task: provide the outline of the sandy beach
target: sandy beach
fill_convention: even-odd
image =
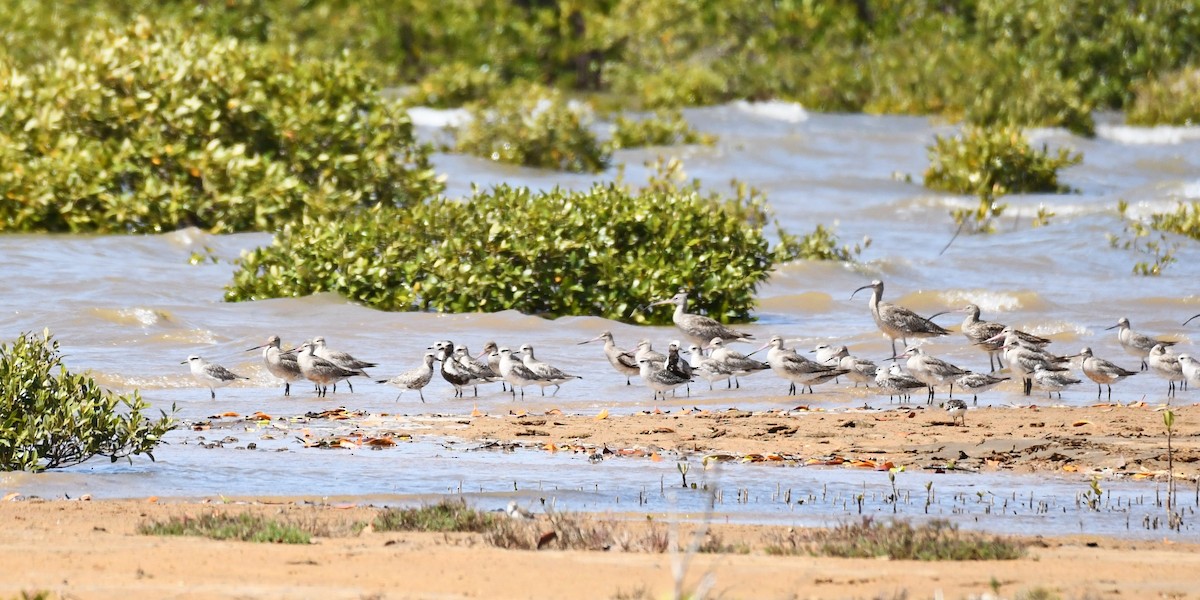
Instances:
[[[63,598],[563,598],[664,598],[673,593],[672,556],[661,554],[560,550],[524,551],[493,548],[478,534],[381,533],[353,526],[371,521],[378,510],[364,498],[303,498],[46,500],[9,494],[0,504],[0,598],[42,590]],[[829,468],[1009,470],[1026,473],[1062,471],[1116,478],[1165,480],[1167,455],[1161,409],[1140,403],[1082,408],[1002,407],[971,410],[965,427],[953,425],[945,412],[916,405],[886,412],[798,410],[758,413],[730,410],[682,409],[586,416],[560,414],[555,410],[455,418],[407,416],[426,426],[420,434],[527,447],[521,451],[586,452],[602,459],[615,455],[652,460],[681,454],[699,461],[789,461]],[[772,556],[764,550],[788,528],[716,523],[713,534],[743,550],[733,553],[695,555],[684,579],[685,588],[694,590],[703,577],[711,577],[713,596],[728,598],[965,598],[993,594],[1010,599],[1041,590],[1063,598],[1200,598],[1200,547],[1173,533],[1151,542],[1099,537],[1023,538],[1030,545],[1025,558],[1009,561],[943,562]],[[320,525],[328,534],[307,545],[280,545],[140,535],[136,528],[149,521],[227,511],[248,511],[273,518]],[[1175,472],[1183,486],[1194,485],[1200,454],[1200,414],[1194,406],[1178,407],[1173,443]],[[333,412],[314,418],[343,420],[348,445],[388,437],[396,416]],[[202,430],[236,426],[247,417],[238,414],[191,425]],[[622,515],[631,527],[645,526],[645,515]]]

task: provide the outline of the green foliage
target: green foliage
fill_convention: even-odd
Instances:
[[[1194,201],[1188,203],[1180,202],[1175,212],[1157,213],[1151,215],[1150,225],[1153,229],[1186,236],[1200,241],[1200,202]]]
[[[577,103],[571,103],[557,90],[534,84],[518,84],[500,91],[491,102],[482,102],[471,105],[472,120],[457,133],[457,150],[504,163],[579,172],[600,172],[609,165],[611,155],[588,129],[590,111]]]
[[[1045,146],[1039,151],[1032,148],[1020,129],[1011,127],[985,127],[967,126],[959,136],[947,137],[935,136],[935,144],[928,149],[931,163],[924,175],[924,184],[928,188],[992,198],[1011,193],[1046,192],[1069,192],[1070,188],[1058,182],[1058,170],[1081,163],[1083,156],[1062,148],[1053,157]]]
[[[1200,68],[1190,68],[1183,70],[1169,73],[1145,82],[1136,89],[1136,97],[1126,115],[1127,122],[1136,125],[1157,125],[1162,124],[1194,126],[1200,123]]]
[[[502,186],[461,201],[440,198],[402,210],[383,208],[355,213],[333,222],[297,221],[278,231],[271,246],[244,253],[225,298],[231,301],[306,295],[327,290],[383,310],[429,310],[458,312],[513,310],[542,315],[593,315],[632,321],[666,320],[667,313],[634,314],[634,308],[686,288],[693,293],[697,308],[720,320],[748,320],[756,286],[766,279],[776,257],[761,230],[766,218],[758,201],[743,195],[733,198],[703,195],[692,189],[651,189],[636,193],[614,185],[596,185],[585,191],[554,190],[542,193]]]
[[[376,532],[399,531],[454,532],[483,532],[492,528],[496,519],[493,515],[470,509],[462,499],[443,499],[436,504],[404,509],[390,508],[379,513],[373,522],[373,527]]]
[[[1006,538],[959,532],[957,526],[945,520],[935,520],[915,526],[905,521],[880,522],[867,517],[856,523],[843,524],[831,529],[791,531],[766,550],[768,554],[783,555],[807,554],[848,558],[868,558],[887,557],[894,560],[918,560],[929,561],[952,560],[1014,560],[1024,555],[1024,547],[1018,542]]]
[[[166,520],[143,523],[138,528],[138,533],[145,535],[170,536],[195,536],[218,540],[228,540],[291,544],[309,544],[314,533],[299,525],[265,518],[261,516],[249,514],[238,514],[210,513],[195,517],[172,517]]]
[[[472,67],[460,62],[455,62],[444,66],[428,74],[417,83],[412,93],[405,98],[410,105],[443,108],[458,107],[473,101],[486,100],[494,96],[502,83],[500,76],[486,66]]]
[[[832,260],[848,262],[853,262],[871,242],[870,238],[864,238],[863,242],[852,247],[845,245],[839,245],[836,236],[822,225],[818,224],[812,233],[808,234],[800,239],[780,229],[781,244],[776,249],[777,260],[781,262],[800,259],[807,260]]]
[[[414,141],[412,126],[405,113],[381,99],[378,89],[354,62],[343,59],[312,61],[233,40],[191,33],[142,20],[124,30],[99,30],[85,35],[77,50],[27,70],[0,61],[0,164],[8,165],[0,174],[0,223],[7,230],[40,231],[159,232],[193,224],[217,232],[272,229],[278,220],[303,213],[330,214],[365,205],[401,206],[420,201],[441,189],[428,162],[428,149]]]
[[[443,68],[494,73],[502,82],[533,81],[562,88],[612,92],[639,99],[642,108],[706,104],[737,98],[797,100],[813,110],[934,113],[982,124],[1061,125],[1085,133],[1091,130],[1090,108],[1126,108],[1141,81],[1200,63],[1200,14],[1192,0],[1163,0],[1137,3],[1042,0],[982,0],[960,3],[937,0],[839,2],[732,0],[721,1],[641,0],[494,2],[487,0],[424,0],[179,2],[75,0],[69,3],[0,0],[0,23],[15,24],[0,30],[0,44],[20,66],[56,58],[61,48],[77,49],[83,31],[126,24],[134,15],[282,50],[295,47],[301,57],[329,60],[349,51],[363,60],[369,72],[391,84],[414,82]]]
[[[1133,273],[1145,276],[1156,276],[1177,260],[1174,254],[1178,244],[1162,233],[1152,234],[1152,228],[1140,221],[1127,216],[1128,203],[1122,200],[1118,202],[1118,213],[1123,224],[1122,234],[1109,234],[1108,239],[1111,247],[1150,256],[1149,260],[1137,261],[1133,267]],[[1181,224],[1187,222],[1187,206],[1182,204],[1176,214],[1156,214],[1151,216],[1151,223],[1162,222],[1164,228],[1170,229],[1168,223]],[[1190,234],[1184,227],[1174,232],[1186,235],[1195,235],[1194,225]]]
[[[668,146],[680,144],[699,144],[710,145],[715,143],[716,137],[706,134],[701,134],[690,126],[680,111],[657,111],[654,116],[640,119],[631,119],[622,115],[616,118],[612,138],[608,145],[612,150],[652,146]]]
[[[70,373],[62,363],[58,344],[46,331],[41,337],[25,333],[10,344],[0,345],[0,471],[20,470],[37,471],[79,464],[96,455],[107,456],[114,462],[119,459],[144,454],[153,459],[152,451],[161,441],[163,435],[176,426],[175,420],[164,412],[159,420],[150,420],[142,414],[149,407],[136,392],[130,395],[115,395],[102,389],[90,376]]]

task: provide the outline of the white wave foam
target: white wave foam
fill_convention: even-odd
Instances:
[[[1180,193],[1185,199],[1194,200],[1200,199],[1200,181],[1195,181],[1181,185]]]
[[[460,127],[470,122],[470,113],[465,109],[439,109],[424,107],[413,107],[408,109],[408,113],[414,125],[433,128]]]
[[[808,114],[800,104],[781,101],[749,102],[741,99],[732,105],[739,110],[757,116],[792,123],[799,123],[808,120]]]
[[[1162,125],[1150,127],[1138,127],[1123,125],[1100,125],[1095,129],[1098,137],[1126,144],[1141,145],[1162,145],[1179,144],[1186,141],[1200,140],[1200,127],[1187,127]]]
[[[1021,295],[1028,295],[1030,292],[1016,292],[1010,293],[987,290],[949,290],[940,293],[941,298],[947,305],[961,307],[972,303],[980,307],[983,320],[991,320],[986,316],[990,313],[1001,312],[1009,312],[1022,308],[1024,304]]]

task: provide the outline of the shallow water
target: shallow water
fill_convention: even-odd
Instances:
[[[775,333],[799,339],[801,349],[837,340],[858,355],[882,361],[892,352],[871,321],[864,293],[850,301],[850,292],[874,278],[886,280],[885,298],[928,314],[975,302],[986,319],[1008,322],[1056,340],[1053,350],[1072,354],[1084,346],[1129,368],[1137,366],[1105,328],[1127,315],[1137,330],[1181,340],[1179,348],[1194,351],[1200,324],[1179,325],[1200,310],[1196,287],[1197,243],[1185,242],[1176,253],[1180,261],[1152,279],[1131,274],[1134,253],[1109,248],[1105,235],[1121,231],[1115,203],[1125,199],[1136,216],[1200,197],[1200,128],[1130,128],[1104,116],[1097,139],[1083,139],[1060,130],[1034,130],[1033,141],[1083,152],[1084,164],[1064,171],[1063,180],[1079,193],[1008,197],[1009,209],[994,235],[963,235],[940,257],[955,230],[947,212],[974,200],[926,191],[919,183],[933,136],[953,133],[953,127],[922,118],[807,114],[793,105],[732,105],[686,111],[695,126],[720,138],[716,147],[620,151],[626,180],[637,184],[649,175],[643,163],[662,153],[681,155],[689,175],[718,190],[734,177],[764,190],[786,228],[803,234],[819,223],[831,225],[844,243],[873,238],[858,265],[800,262],[782,266],[759,291],[758,322],[744,326],[761,340]],[[428,345],[445,337],[477,349],[492,338],[504,345],[534,344],[540,358],[583,376],[551,398],[527,397],[522,407],[532,411],[555,407],[574,413],[626,413],[652,406],[649,391],[611,372],[597,344],[577,345],[607,328],[624,347],[645,336],[661,348],[677,336],[671,327],[636,327],[595,318],[572,317],[549,321],[512,312],[452,315],[377,312],[330,295],[234,304],[222,303],[222,290],[241,251],[270,242],[269,233],[216,236],[189,230],[158,236],[0,236],[0,276],[10,284],[0,298],[0,337],[48,327],[57,335],[72,369],[91,369],[102,382],[118,390],[137,388],[157,407],[178,406],[186,419],[228,410],[290,414],[342,405],[373,412],[466,414],[475,406],[492,414],[507,412],[513,401],[493,387],[477,399],[453,400],[449,386],[437,379],[426,391],[427,405],[407,393],[397,404],[394,389],[365,382],[320,401],[300,385],[294,398],[284,400],[254,353],[242,352],[276,333],[288,343],[323,334],[332,347],[381,363],[371,374],[385,377],[415,366]],[[462,486],[488,505],[504,504],[492,495],[550,485],[583,491],[560,495],[560,503],[593,511],[636,507],[639,491],[679,477],[673,462],[609,461],[590,466],[584,456],[470,453],[423,440],[385,451],[352,453],[305,450],[285,435],[276,442],[288,451],[202,449],[191,431],[172,433],[157,462],[91,463],[62,473],[0,477],[0,487],[44,496],[90,493],[96,496],[294,494],[429,494]],[[471,156],[436,155],[452,196],[468,194],[471,183],[585,188],[598,178],[497,165]],[[742,465],[722,470],[721,488],[749,487],[754,498],[769,498],[782,472],[807,489],[823,485],[886,488],[886,475],[815,469],[770,470]],[[665,404],[760,409],[787,407],[786,384],[766,373],[744,379],[742,389],[709,391],[704,383],[693,387],[693,397]],[[1031,489],[1065,507],[1087,482],[1026,477],[937,476],[965,492],[983,485],[1000,496]],[[215,403],[179,362],[195,353],[253,378],[245,386],[220,389]],[[813,512],[829,518],[848,511],[774,506],[771,502],[732,503],[728,491],[719,511],[744,519],[791,522]],[[887,404],[887,399],[848,386],[828,385],[803,402],[829,408]],[[972,369],[987,370],[987,358],[955,335],[926,343],[926,351]],[[1115,386],[1114,400],[1164,402],[1167,383],[1145,373]],[[1126,518],[1069,511],[1060,528],[1123,530]],[[1014,383],[980,397],[980,404],[1047,402],[1045,396],[1023,397]],[[1085,382],[1052,402],[1083,406],[1095,401],[1093,386]],[[1112,483],[1130,498],[1154,495],[1153,484]],[[1022,516],[981,518],[989,529],[1021,528]],[[1056,213],[1049,226],[1031,229],[1029,222],[1041,203]],[[207,247],[220,262],[188,265],[188,256]],[[432,114],[421,132],[434,138],[441,115]],[[1176,403],[1195,403],[1200,390],[1181,391]],[[945,326],[961,321],[952,314],[937,318]]]

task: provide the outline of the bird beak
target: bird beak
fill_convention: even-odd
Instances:
[[[270,344],[265,344],[258,346],[245,350],[245,352],[248,352],[263,348],[268,346]]]
[[[942,311],[943,312],[936,313],[925,318],[926,321],[929,321],[936,317],[953,312],[966,312],[960,308],[956,310]]]
[[[1004,334],[999,334],[997,335],[987,339],[980,343],[988,343],[996,341],[999,341],[1004,338]]]
[[[483,350],[474,358],[478,359],[484,357],[485,355],[489,355],[489,351]]]
[[[601,340],[603,336],[596,336],[598,337],[594,338],[581,342],[577,343],[577,345],[582,345]]]
[[[190,361],[187,360],[181,361],[180,365],[184,364],[186,364]]]
[[[666,299],[662,300],[658,300],[650,303],[645,308],[650,308],[661,305],[670,303],[672,299]]]
[[[872,285],[868,284],[857,289],[851,294],[850,298],[852,299],[856,295],[858,291],[860,291],[864,289],[872,288]]]
[[[1120,324],[1105,328],[1105,330],[1111,330],[1120,327]],[[1200,316],[1200,315],[1196,315],[1199,316]],[[1193,318],[1195,318],[1194,316]],[[1185,323],[1186,325],[1186,322]]]
[[[1198,315],[1193,316],[1183,323],[1183,325],[1186,325],[1198,317],[1200,317],[1200,314],[1196,314]]]

